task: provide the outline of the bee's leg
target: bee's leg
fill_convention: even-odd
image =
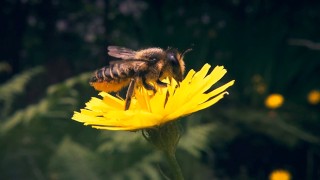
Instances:
[[[177,87],[180,87],[180,83],[181,82],[177,81]]]
[[[167,91],[166,94],[166,96],[164,104],[164,109],[166,105],[169,97],[169,91]]]
[[[161,81],[158,79],[156,82],[158,86],[163,87],[167,87],[167,83],[165,83]]]
[[[128,87],[127,94],[126,92],[125,106],[125,110],[128,110],[130,106],[131,103],[131,99],[134,91],[135,84],[135,80],[136,79],[132,78]]]
[[[119,92],[115,92],[117,93],[115,94],[117,98],[121,99],[122,100],[124,99],[120,96]]]
[[[146,78],[144,77],[142,77],[142,81],[143,85],[147,90],[152,90],[155,94],[156,92],[156,91],[155,87],[151,85],[146,82]]]

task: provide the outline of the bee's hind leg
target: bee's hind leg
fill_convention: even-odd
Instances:
[[[131,99],[134,91],[135,84],[135,80],[136,79],[132,78],[128,87],[127,94],[126,92],[125,106],[125,110],[128,110],[130,106],[131,103]]]

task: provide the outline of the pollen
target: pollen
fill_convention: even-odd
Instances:
[[[130,80],[131,79],[122,79],[121,81],[117,82],[115,80],[108,82],[92,82],[90,83],[92,87],[93,86],[97,91],[112,92],[117,92],[121,90],[123,88],[129,84]]]

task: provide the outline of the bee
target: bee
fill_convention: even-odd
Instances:
[[[118,92],[124,87],[128,86],[125,102],[125,110],[129,109],[135,86],[143,86],[146,90],[151,90],[156,94],[156,84],[160,87],[166,87],[167,84],[161,81],[163,79],[168,77],[174,79],[178,82],[182,81],[185,69],[185,64],[183,58],[185,53],[191,50],[190,48],[183,53],[179,53],[177,49],[169,48],[166,50],[159,48],[152,47],[136,51],[124,47],[114,46],[108,46],[108,55],[121,60],[110,61],[108,66],[103,67],[95,71],[94,75],[90,78],[90,85],[99,91],[112,92]]]

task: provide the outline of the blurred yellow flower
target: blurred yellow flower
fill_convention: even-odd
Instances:
[[[291,175],[288,171],[284,170],[275,170],[273,171],[272,171],[269,177],[269,180],[289,180],[291,179]]]
[[[319,103],[320,101],[320,91],[318,90],[314,90],[310,91],[307,98],[309,103],[313,105],[315,105]]]
[[[98,129],[115,130],[137,130],[157,126],[177,119],[178,118],[206,108],[214,104],[224,97],[228,92],[224,91],[234,84],[234,80],[227,83],[213,90],[209,89],[228,72],[222,66],[216,66],[209,75],[208,72],[211,66],[206,63],[198,73],[193,70],[190,70],[184,80],[179,85],[172,79],[171,83],[168,84],[166,88],[159,88],[157,93],[151,95],[145,88],[141,87],[135,88],[134,96],[129,109],[125,111],[124,108],[125,104],[124,100],[101,91],[99,94],[103,99],[93,97],[86,105],[85,109],[81,109],[81,112],[75,112],[72,119]]]
[[[281,107],[284,101],[284,100],[283,96],[280,94],[270,94],[265,100],[265,106],[271,109],[275,109]]]

